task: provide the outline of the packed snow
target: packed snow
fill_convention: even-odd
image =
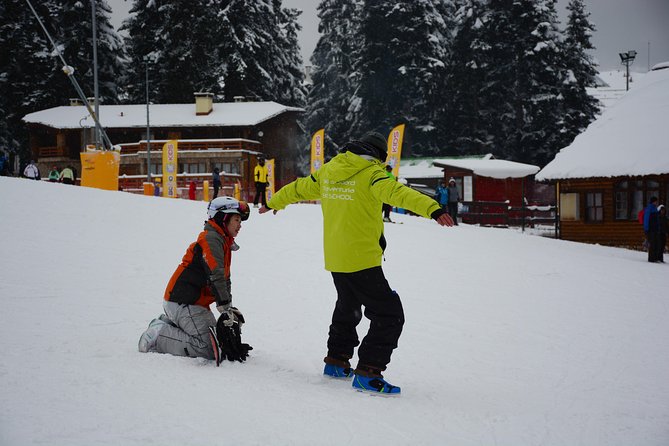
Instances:
[[[336,294],[330,276],[322,267],[322,219],[318,204],[293,205],[275,215],[253,213],[236,240],[242,248],[233,255],[232,275],[234,303],[245,313],[244,340],[255,346],[247,363],[225,363],[217,369],[212,361],[137,352],[137,340],[151,319],[160,315],[164,286],[202,226],[207,204],[2,177],[0,181],[0,229],[4,240],[0,268],[0,332],[4,345],[0,363],[0,445],[111,445],[495,445],[669,445],[669,301],[666,290],[669,264],[649,264],[643,252],[559,241],[508,230],[462,225],[448,229],[422,218],[393,214],[392,218],[405,224],[386,224],[387,249],[383,266],[391,285],[402,296],[407,323],[385,378],[403,388],[400,398],[386,398],[355,392],[348,383],[322,377],[327,329]]]

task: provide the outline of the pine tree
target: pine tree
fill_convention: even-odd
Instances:
[[[54,56],[53,49],[32,13],[23,1],[7,0],[0,5],[3,23],[0,29],[0,39],[2,55],[0,65],[0,94],[5,112],[0,140],[12,150],[21,150],[23,159],[29,158],[26,127],[21,120],[26,114],[43,109],[66,104],[69,97],[77,97],[77,93],[64,73],[61,60]],[[75,77],[86,95],[93,96],[93,63],[91,11],[90,4],[63,0],[48,0],[32,3],[56,43],[66,62],[75,69]],[[120,40],[110,24],[109,17],[111,12],[105,0],[96,0],[98,40],[99,91],[101,100],[108,103],[116,103],[118,86],[117,81],[121,67],[122,48]]]
[[[346,117],[353,91],[351,82],[352,66],[352,56],[360,42],[358,21],[360,4],[357,0],[322,0],[318,7],[319,29],[321,35],[311,58],[313,66],[312,78],[313,84],[308,96],[305,126],[308,136],[321,128],[325,128],[326,141],[325,145],[326,159],[335,155],[341,145],[347,141],[350,136],[348,123]]]
[[[447,89],[443,97],[446,103],[442,116],[438,142],[442,149],[441,155],[463,155],[484,154],[492,151],[491,144],[492,136],[488,133],[490,120],[494,118],[490,115],[494,106],[488,99],[488,75],[491,69],[489,57],[490,45],[485,38],[487,15],[486,0],[460,0],[454,20],[457,24],[449,58],[446,85]]]
[[[126,40],[130,62],[127,73],[128,97],[129,102],[144,102],[146,98],[146,69],[149,75],[149,96],[152,103],[183,103],[192,102],[194,92],[205,91],[221,96],[223,91],[220,85],[221,72],[218,58],[219,46],[216,42],[212,31],[216,29],[216,11],[209,0],[135,0],[129,19],[122,26],[128,33]]]
[[[554,0],[493,0],[490,4],[490,15],[487,40],[491,46],[491,60],[489,100],[498,106],[495,115],[500,118],[491,125],[490,132],[493,137],[493,154],[518,161],[543,165],[548,162],[563,145],[563,98],[561,88],[566,76],[561,53],[562,46]]]
[[[348,114],[352,134],[358,135],[370,130],[385,132],[398,123],[407,123],[410,137],[405,140],[407,155],[411,153],[412,143],[417,154],[430,154],[437,150],[431,138],[437,127],[434,106],[435,86],[442,82],[445,75],[445,63],[447,32],[443,18],[435,3],[427,0],[401,1],[376,1],[366,0],[363,4],[360,32],[362,45],[355,54],[354,71],[352,76],[355,86],[355,91]]]
[[[274,13],[277,23],[274,29],[277,49],[277,55],[273,61],[275,66],[271,71],[274,75],[272,100],[285,105],[301,107],[305,105],[307,92],[304,82],[305,78],[297,33],[302,29],[298,22],[301,11],[293,8],[283,8],[280,0],[273,0]]]
[[[569,72],[563,93],[565,100],[565,143],[569,144],[577,135],[584,131],[591,122],[595,120],[596,116],[599,112],[599,101],[587,93],[586,88],[595,86],[597,73],[596,64],[592,56],[587,53],[595,49],[590,40],[596,28],[589,20],[589,13],[586,12],[583,0],[571,0],[566,8],[569,12],[565,42],[565,59],[567,68]]]

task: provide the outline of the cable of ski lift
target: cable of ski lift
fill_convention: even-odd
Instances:
[[[98,130],[103,137],[106,146],[104,150],[114,150],[114,147],[106,132],[102,127],[95,112],[91,107],[84,93],[74,75],[75,69],[66,62],[61,52],[40,18],[30,1],[31,0],[26,0],[26,2],[53,47],[55,52],[60,59],[63,65],[62,70],[70,80],[80,98],[87,109],[90,115],[93,119]]]

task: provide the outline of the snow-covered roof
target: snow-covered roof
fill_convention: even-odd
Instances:
[[[415,158],[411,159],[401,159],[399,173],[400,178],[410,178],[414,179],[421,178],[444,178],[443,169],[433,165],[434,158],[428,158],[418,159]]]
[[[658,68],[648,73],[613,106],[609,108],[569,145],[561,150],[556,156],[537,176],[537,180],[547,180],[577,178],[629,176],[638,176],[669,173],[669,84],[669,70],[661,69],[665,64],[661,64]]]
[[[196,115],[195,103],[181,104],[151,104],[149,108],[149,119],[151,127],[188,127],[211,126],[251,126],[259,124],[283,113],[291,111],[303,112],[303,109],[281,105],[275,102],[233,102],[229,103],[214,103],[212,112],[207,115]],[[78,129],[82,127],[92,127],[94,123],[85,106],[60,106],[28,114],[22,119],[28,123],[41,124],[60,129]],[[146,127],[146,104],[135,104],[133,105],[100,105],[100,122],[104,128],[121,128]]]
[[[494,159],[490,154],[482,158],[441,159],[434,161],[434,165],[440,167],[455,167],[468,170],[479,176],[489,177],[498,179],[515,178],[521,178],[535,174],[540,170],[538,166],[510,161]]]

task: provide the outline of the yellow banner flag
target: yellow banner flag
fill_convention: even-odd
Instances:
[[[120,152],[114,151],[91,151],[80,154],[82,170],[81,175],[81,186],[96,188],[107,190],[118,190],[118,181],[120,158]]]
[[[267,181],[269,185],[266,190],[266,200],[269,201],[272,197],[275,192],[275,160],[271,159],[266,161],[266,165],[268,174],[267,177]]]
[[[177,180],[178,160],[178,140],[169,140],[164,145],[162,151],[163,175],[163,197],[178,198]]]
[[[400,162],[403,140],[405,125],[401,124],[392,129],[389,135],[387,145],[388,143],[388,153],[386,163],[393,168],[392,174],[398,179],[399,175]]]
[[[324,128],[314,133],[311,140],[311,168],[310,173],[313,173],[319,169],[324,163]]]

